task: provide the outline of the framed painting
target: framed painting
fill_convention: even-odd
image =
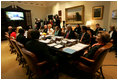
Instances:
[[[112,19],[117,19],[117,10],[113,10],[112,13]]]
[[[95,20],[99,20],[103,19],[103,12],[104,6],[95,6],[97,7],[93,7],[92,10],[92,19]]]
[[[66,8],[65,11],[65,19],[66,17],[65,21],[66,19],[66,24],[83,24],[84,22],[84,5],[79,5],[81,6],[70,7],[72,8]]]

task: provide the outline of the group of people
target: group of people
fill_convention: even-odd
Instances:
[[[99,24],[96,24],[96,30],[94,31],[91,29],[85,26],[80,27],[79,23],[73,31],[71,25],[67,25],[66,29],[62,28],[62,29],[58,26],[57,26],[53,29],[51,24],[47,24],[49,25],[44,25],[44,30],[43,28],[42,33],[45,33],[49,35],[62,36],[64,36],[64,38],[71,39],[78,39],[80,43],[89,44],[91,44],[89,50],[88,50],[83,53],[83,57],[84,56],[88,58],[92,59],[96,51],[101,47],[105,45],[109,42],[112,41],[113,45],[112,49],[118,50],[117,49],[117,33],[114,26],[110,26],[110,31],[109,33],[105,31],[104,32],[102,28],[101,28]],[[39,30],[33,29],[29,29],[27,32],[27,39],[24,34],[25,34],[26,31],[22,28],[19,28],[18,32],[16,34],[16,30],[10,26],[7,28],[9,29],[8,33],[11,39],[12,38],[17,39],[15,40],[23,44],[27,50],[28,50],[32,52],[38,57],[39,61],[39,62],[44,61],[46,61],[50,63],[45,66],[49,65],[50,67],[56,64],[57,62],[58,64],[58,59],[62,59],[59,57],[55,57],[57,56],[52,55],[47,45],[47,44],[39,42],[39,38],[41,34],[39,33],[41,33],[41,29]]]
[[[51,24],[53,29],[54,28],[57,26],[60,27],[60,20],[58,15],[54,15],[56,16],[52,17],[52,19],[48,18],[50,19],[48,20],[45,18],[44,22],[43,20],[41,21],[40,19],[36,18],[35,19],[35,28],[38,30],[44,27],[42,26],[45,25]],[[42,22],[43,25],[41,25]]]

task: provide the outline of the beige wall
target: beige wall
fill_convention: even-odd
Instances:
[[[47,7],[43,7],[35,6],[27,5],[17,4],[18,6],[22,8],[27,10],[31,10],[32,21],[33,27],[35,24],[35,18],[45,19],[46,15],[47,15],[46,8]],[[1,4],[1,8],[4,8],[10,6],[12,4],[4,3],[6,4]]]
[[[100,27],[107,28],[107,31],[108,30],[107,26],[108,27],[109,12],[109,9],[112,9],[109,7],[113,7],[111,6],[110,5],[110,1],[69,1],[67,2],[54,4],[56,5],[51,8],[50,9],[52,10],[48,10],[51,12],[47,14],[58,14],[58,11],[61,10],[62,10],[62,21],[65,20],[65,8],[69,8],[75,6],[84,5],[85,7],[85,11],[84,11],[85,13],[84,18],[85,16],[84,21],[85,19],[84,24],[85,26],[87,21],[91,21],[92,23],[91,28],[94,29],[95,29],[95,24],[98,23],[102,26]],[[97,6],[101,6],[99,5],[104,5],[104,9],[103,18],[102,20],[92,20],[92,7]]]
[[[102,26],[100,27],[107,28],[105,29],[109,30],[109,26],[112,25],[118,26],[117,25],[117,20],[112,19],[112,11],[117,9],[117,2],[115,1],[69,1],[65,2],[66,1],[62,2],[59,2],[52,7],[44,7],[34,6],[28,5],[16,4],[19,6],[24,9],[31,10],[32,18],[32,23],[34,27],[35,22],[34,24],[34,20],[35,18],[39,18],[43,19],[49,15],[54,14],[52,15],[58,14],[58,11],[61,10],[62,10],[62,21],[65,21],[65,8],[69,8],[75,6],[83,5],[85,6],[84,17],[84,22],[83,26],[84,24],[85,26],[87,21],[91,21],[92,23],[91,28],[94,29],[95,29],[95,24],[98,23]],[[103,18],[102,20],[92,20],[92,7],[97,6],[101,6],[99,5],[104,5],[104,9]],[[12,4],[1,4],[1,8],[4,8]],[[62,26],[62,23],[61,24]]]
[[[117,29],[117,19],[112,19],[112,12],[113,10],[117,10],[117,1],[111,1],[110,4],[109,17],[108,25],[108,29],[109,31],[109,26],[112,25],[114,25]]]

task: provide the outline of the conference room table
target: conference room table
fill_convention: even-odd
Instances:
[[[41,37],[40,35],[39,42],[46,43],[49,48],[56,52],[58,52],[69,55],[77,54],[81,52],[82,51],[86,50],[89,46],[90,45],[84,44],[79,42],[79,39],[67,39],[62,36],[47,35],[42,35]]]

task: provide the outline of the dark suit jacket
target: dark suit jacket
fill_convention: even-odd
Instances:
[[[48,29],[44,29],[43,32],[47,33]]]
[[[98,28],[96,29],[94,34],[97,35],[99,31],[100,31],[104,30],[102,28]]]
[[[49,50],[48,51],[48,46],[46,44],[42,43],[37,40],[32,40],[28,41],[25,45],[25,48],[30,51],[34,53],[38,58],[39,62],[45,61],[45,60],[51,63],[53,63],[54,59],[53,61],[53,56],[51,56]]]
[[[117,44],[117,33],[115,29],[112,34],[111,40],[112,38],[113,40],[113,44]],[[111,32],[110,30],[109,33]]]
[[[81,28],[79,27],[77,27],[74,29],[74,33],[75,32],[79,34],[81,33]]]
[[[95,53],[99,48],[103,46],[104,45],[97,45],[93,47],[91,47],[88,51],[88,53],[84,55],[86,57],[90,59],[93,59]]]
[[[16,37],[16,41],[21,42],[19,43],[25,44],[27,40],[26,40],[25,36],[24,36],[21,34],[20,34]]]
[[[85,43],[86,44],[90,42],[90,35],[86,32],[84,35],[83,40],[82,38],[82,43]],[[81,37],[79,37],[80,41],[83,34],[82,32]]]
[[[74,32],[71,30],[69,34],[68,39],[75,39],[76,38]],[[65,38],[68,32],[67,30],[66,33],[64,36],[64,38]]]

